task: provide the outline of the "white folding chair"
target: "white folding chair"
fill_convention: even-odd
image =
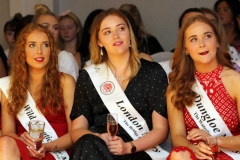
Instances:
[[[160,62],[164,61],[169,60],[172,58],[173,54],[174,53],[170,52],[164,51],[166,52],[159,52],[152,55],[151,56],[155,62]]]

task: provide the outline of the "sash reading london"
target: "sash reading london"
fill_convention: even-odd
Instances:
[[[118,121],[119,123],[134,140],[135,140],[143,136],[149,132],[149,129],[147,125],[145,120],[143,118],[135,109],[129,101],[116,80],[111,71],[104,62],[103,64],[97,65],[92,65],[84,69],[89,73],[89,75],[97,91],[105,105],[111,114],[112,113],[117,113],[118,115]],[[159,146],[157,145],[151,149],[144,151],[154,160],[165,160],[168,155],[168,153]]]
[[[196,84],[197,85],[193,86],[193,90],[197,93],[197,97],[195,98],[193,106],[189,107],[186,107],[188,110],[191,116],[194,120],[198,126],[199,128],[204,130],[210,134],[215,137],[218,136],[232,136],[232,134],[223,120],[214,107],[212,103],[203,89],[196,77]],[[234,159],[240,159],[240,155],[238,152],[234,152],[220,148],[221,150],[230,156]]]
[[[35,101],[34,101],[29,92],[28,91],[28,96],[25,107],[23,107],[17,115],[18,118],[24,128],[28,131],[29,129],[28,124],[31,119],[41,120],[45,122],[44,137],[43,142],[44,143],[57,139],[58,137],[56,133],[52,127],[44,116],[36,107]],[[0,88],[3,92],[6,97],[7,99],[8,97],[8,92],[10,80],[9,77],[5,77],[0,79]],[[66,151],[57,151],[55,152],[50,152],[55,158],[57,160],[69,160],[69,156]]]

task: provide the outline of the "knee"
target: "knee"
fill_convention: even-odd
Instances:
[[[170,156],[170,160],[183,160],[181,159],[187,160],[191,160],[190,155],[191,154],[187,151],[183,151],[175,152],[177,151],[172,151]]]
[[[6,150],[13,149],[17,147],[16,144],[15,140],[13,138],[6,136],[4,136],[0,138],[0,150]]]

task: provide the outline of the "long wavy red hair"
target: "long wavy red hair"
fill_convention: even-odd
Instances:
[[[27,38],[29,34],[36,30],[42,32],[46,34],[49,40],[49,45],[51,53],[49,61],[46,67],[46,72],[42,78],[42,83],[39,92],[41,98],[36,102],[38,109],[44,113],[46,110],[46,106],[53,116],[61,112],[62,108],[64,105],[59,73],[58,68],[58,59],[55,47],[55,43],[52,34],[49,30],[38,24],[30,23],[22,30],[16,42],[15,50],[12,57],[10,73],[10,84],[8,104],[8,108],[9,114],[16,115],[26,104],[28,90],[29,84],[29,76],[28,65],[26,61],[25,49],[26,43]]]
[[[231,62],[231,58],[223,43],[224,43],[220,34],[218,30],[212,23],[209,19],[204,16],[200,15],[197,16],[193,17],[192,17],[187,20],[183,25],[178,35],[177,43],[176,47],[172,61],[172,71],[169,75],[169,84],[168,88],[167,93],[173,92],[174,93],[171,99],[174,105],[177,109],[182,109],[186,106],[191,106],[193,103],[196,96],[196,94],[192,89],[192,87],[195,82],[195,70],[194,63],[192,59],[189,55],[187,56],[186,57],[185,42],[185,33],[189,26],[197,22],[202,22],[210,26],[213,30],[219,45],[216,56],[218,64],[220,64],[226,67],[233,69],[233,66]]]

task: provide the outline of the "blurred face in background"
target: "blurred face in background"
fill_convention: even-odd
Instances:
[[[219,4],[217,8],[217,13],[219,16],[221,20],[223,25],[227,25],[232,23],[233,22],[232,15],[233,17],[232,12],[228,4],[224,1],[223,1],[220,3]]]
[[[59,27],[58,20],[56,19],[57,18],[51,15],[41,15],[37,21],[38,24],[40,24],[52,32],[55,42],[57,42],[59,33]]]
[[[6,30],[5,34],[4,32],[5,39],[9,47],[9,48],[13,49],[15,45],[14,35],[14,31],[8,30]]]
[[[217,20],[214,15],[213,15],[209,13],[204,13],[205,16],[213,23],[216,28],[217,26]]]
[[[62,39],[66,42],[70,42],[78,37],[77,36],[77,35],[80,30],[79,27],[77,27],[74,21],[70,18],[66,18],[62,19],[59,23],[59,30],[60,28],[59,32]]]
[[[193,17],[197,15],[204,15],[202,13],[198,12],[190,12],[186,14],[185,15],[182,20],[182,26],[183,24],[188,18]]]

